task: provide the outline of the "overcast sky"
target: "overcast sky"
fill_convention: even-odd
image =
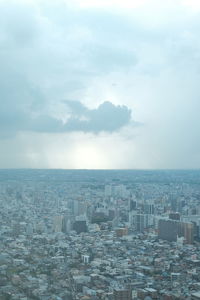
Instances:
[[[141,169],[166,168],[200,168],[200,0],[194,0],[58,0],[12,0],[0,1],[0,168],[7,168],[133,168]]]

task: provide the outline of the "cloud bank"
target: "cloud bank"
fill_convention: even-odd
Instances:
[[[7,133],[9,137],[9,135],[22,131],[28,131],[46,133],[60,133],[76,131],[85,132],[89,132],[98,133],[102,131],[108,132],[112,132],[118,130],[122,127],[129,124],[131,120],[131,111],[125,106],[116,106],[109,102],[105,102],[101,104],[98,108],[94,109],[89,109],[80,102],[76,101],[66,101],[66,114],[68,111],[68,119],[64,122],[49,115],[39,114],[35,112],[36,115],[29,111],[20,111],[17,107],[12,110],[11,111],[10,107],[6,109],[0,106],[0,127],[2,136],[5,138]]]
[[[1,98],[0,109],[0,129],[1,137],[11,136],[21,131],[27,131],[53,133],[75,131],[92,132],[97,133],[103,131],[111,132],[119,129],[131,121],[131,111],[126,105],[116,105],[109,101],[98,103],[96,109],[89,109],[79,101],[66,101],[64,108],[62,99],[70,97],[74,99],[74,94],[88,83],[89,79],[107,70],[122,67],[132,59],[132,54],[122,53],[117,49],[112,49],[94,38],[87,20],[88,13],[81,15],[79,11],[66,5],[65,1],[58,1],[57,4],[48,3],[34,5],[30,2],[22,1],[14,1],[8,2],[0,1],[0,12],[1,38],[0,42],[1,52],[0,61],[1,65],[0,80],[0,94]],[[65,123],[56,112],[58,106],[62,106],[62,113],[65,117]],[[54,8],[61,18],[56,19],[56,14],[52,14]],[[96,22],[93,15],[90,23]],[[90,47],[92,40],[94,45]]]
[[[199,96],[200,67],[199,8],[198,1],[171,0],[163,2],[157,0],[131,1],[113,1],[69,1],[65,0],[51,1],[28,0],[4,1],[0,0],[0,167],[7,167],[120,168],[200,168],[200,146],[198,129],[200,125],[198,113],[200,107]],[[144,124],[138,128],[132,120],[132,110],[134,120]]]

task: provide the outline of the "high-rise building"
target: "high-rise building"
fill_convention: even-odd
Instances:
[[[76,234],[80,234],[82,232],[87,232],[88,230],[87,223],[86,219],[84,215],[80,216],[77,216],[75,221],[73,225],[73,229],[78,233]]]
[[[158,225],[158,236],[161,240],[162,239],[169,241],[177,241],[178,229],[178,221],[172,220],[160,219]]]
[[[86,232],[88,231],[87,227],[86,220],[77,220],[79,221],[75,221],[73,225],[73,229],[78,233],[76,234],[80,234],[82,232]]]
[[[86,205],[85,201],[74,200],[73,205],[73,212],[75,216],[79,216],[85,214],[86,212]]]
[[[153,215],[155,213],[155,209],[154,204],[150,203],[145,203],[144,206],[144,214],[148,214]]]
[[[62,224],[62,232],[67,233],[69,233],[71,229],[71,217],[69,215],[65,215],[64,217],[63,215]]]
[[[189,244],[193,244],[194,240],[194,224],[192,223],[188,223],[180,222],[180,236],[183,236],[185,240],[186,243]]]
[[[144,232],[145,229],[148,228],[148,222],[149,216],[146,214],[135,214],[133,217],[133,224],[135,228],[136,231],[139,232]]]
[[[179,222],[180,218],[180,213],[176,212],[173,212],[169,214],[169,219],[174,220],[178,220]]]
[[[161,219],[160,221],[159,219],[158,230],[158,236],[161,240],[162,239],[170,241],[177,241],[177,237],[184,237],[185,242],[189,244],[191,244],[193,243],[194,233],[194,224],[192,223],[186,223],[175,220],[167,220]]]
[[[136,210],[137,206],[137,202],[135,200],[131,199],[130,198],[129,205],[129,210],[131,211]]]
[[[53,226],[53,231],[56,232],[62,232],[63,221],[63,217],[62,215],[58,215],[54,217]]]
[[[171,207],[172,211],[176,212],[178,208],[178,197],[176,193],[171,193],[169,196],[169,200]]]

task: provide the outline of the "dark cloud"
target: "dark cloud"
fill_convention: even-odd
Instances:
[[[200,157],[200,146],[198,133],[199,123],[199,70],[200,64],[199,13],[192,13],[181,5],[179,0],[161,1],[157,0],[147,1],[145,6],[125,13],[113,9],[81,8],[71,5],[71,0],[43,1],[0,0],[0,149],[0,166],[33,166],[38,159],[36,166],[42,166],[46,156],[48,162],[48,153],[52,152],[52,161],[62,167],[66,156],[70,157],[76,147],[69,150],[71,144],[70,135],[79,143],[76,160],[85,141],[95,147],[101,145],[101,139],[105,131],[108,138],[102,142],[102,151],[106,155],[110,151],[108,162],[115,167],[183,167],[199,167]],[[146,124],[132,131],[131,110],[127,107],[135,108],[134,118]],[[102,99],[112,99],[127,106],[117,106],[110,102],[101,103]],[[124,141],[123,137],[130,133],[130,138]],[[55,156],[63,151],[62,159]],[[97,108],[91,110],[84,103]],[[107,152],[106,146],[108,142],[111,146]],[[126,155],[120,155],[126,147]],[[73,99],[63,103],[62,99]],[[124,166],[117,163],[122,159]],[[68,161],[64,166],[71,167]]]
[[[131,111],[125,106],[116,106],[110,102],[105,102],[96,109],[89,109],[80,102],[76,101],[66,101],[66,111],[69,115],[68,119],[65,123],[61,120],[46,114],[35,114],[35,115],[27,110],[21,111],[17,110],[14,106],[14,110],[9,109],[9,111],[6,111],[0,108],[1,113],[0,116],[0,120],[1,136],[6,137],[14,134],[20,131],[27,131],[49,133],[62,133],[72,131],[77,131],[98,133],[102,131],[112,132],[118,130],[122,127],[128,124],[131,120]]]
[[[66,102],[71,109],[73,114],[72,115],[64,126],[65,130],[75,131],[73,130],[88,132],[95,132],[97,133],[103,131],[113,132],[128,124],[131,120],[131,110],[129,110],[127,106],[116,106],[109,102],[105,102],[96,109],[91,110],[87,108],[79,102]]]
[[[102,20],[96,12],[79,11],[66,5],[64,1],[60,1],[33,5],[27,2],[13,0],[9,2],[0,0],[0,63],[1,67],[0,74],[0,137],[13,137],[17,132],[26,131],[53,133],[75,131],[92,132],[97,133],[101,131],[111,132],[119,129],[130,122],[132,112],[125,106],[116,106],[109,102],[102,103],[97,109],[89,109],[78,101],[66,101],[66,108],[67,122],[64,123],[56,113],[56,104],[63,103],[59,99],[69,98],[74,99],[80,99],[83,95],[82,90],[93,84],[89,82],[96,76],[116,70],[127,68],[136,63],[135,53],[126,47],[121,51],[121,42],[119,46],[116,39],[105,43],[105,39],[102,34],[105,28],[115,34],[120,31],[119,20],[116,16],[108,13]],[[126,24],[125,19],[121,18],[121,26]],[[54,112],[50,112],[52,103],[54,103]],[[95,30],[95,14],[98,25]],[[95,103],[99,103],[99,99],[94,99]]]

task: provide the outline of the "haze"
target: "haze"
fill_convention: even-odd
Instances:
[[[116,168],[120,169],[199,168],[200,164],[199,116],[200,104],[199,98],[200,66],[200,39],[199,35],[200,21],[200,1],[171,0],[167,1],[151,0],[137,1],[67,0],[47,1],[18,1],[0,1],[0,100],[0,168],[72,168],[107,169]]]

